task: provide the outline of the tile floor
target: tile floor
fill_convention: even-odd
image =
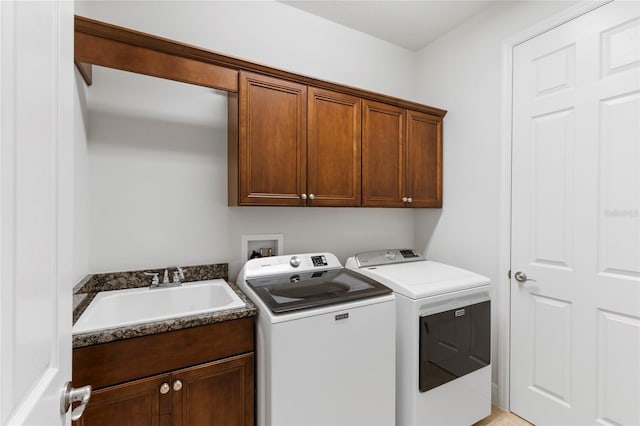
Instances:
[[[492,405],[491,415],[488,417],[474,424],[473,426],[533,426],[528,422],[514,414],[504,411],[497,407]]]

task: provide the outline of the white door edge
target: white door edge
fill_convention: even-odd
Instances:
[[[0,291],[0,423],[11,425],[71,425],[70,415],[61,413],[60,402],[64,385],[71,377],[71,296],[73,265],[73,166],[73,2],[57,0],[45,2],[0,1],[0,42],[2,46],[0,80],[2,91],[0,106],[0,164],[2,193],[0,197],[0,276],[2,283]]]
[[[503,409],[510,411],[510,354],[511,284],[506,272],[510,271],[511,257],[511,181],[512,165],[511,161],[512,149],[512,95],[513,73],[513,49],[520,44],[613,1],[614,0],[596,0],[582,3],[557,14],[543,21],[528,29],[514,35],[503,41],[502,50],[501,128],[499,212],[499,258],[498,299],[497,304],[498,318],[509,318],[509,321],[498,321],[498,367],[497,400],[492,401]]]

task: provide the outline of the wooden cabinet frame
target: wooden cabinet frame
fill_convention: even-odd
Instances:
[[[189,419],[194,424],[202,424],[188,416],[198,416],[198,410],[194,410],[187,396],[204,393],[202,383],[207,380],[221,378],[217,383],[209,384],[209,390],[218,383],[222,386],[232,382],[233,400],[226,400],[221,404],[231,410],[236,419],[229,424],[245,426],[254,425],[254,318],[250,317],[235,320],[89,346],[73,349],[73,383],[77,386],[91,384],[95,393],[78,425],[83,425],[90,419],[101,424],[105,416],[109,416],[110,410],[119,415],[124,411],[143,417],[155,425],[181,425]],[[167,392],[161,393],[160,388],[165,382],[168,386]],[[131,417],[124,413],[125,424],[131,424]],[[181,380],[181,388],[176,390],[173,386],[177,380]],[[195,382],[197,389],[190,392],[190,388]]]
[[[442,119],[436,116],[372,101],[365,101],[363,106],[362,181],[363,195],[361,205],[371,207],[442,207]]]
[[[90,73],[89,69],[92,64],[219,89],[232,93],[237,93],[238,89],[237,71],[248,71],[322,89],[334,91],[430,114],[442,118],[447,114],[445,110],[373,92],[297,74],[172,40],[122,27],[76,15],[74,28],[75,32],[74,58],[79,67],[83,68],[83,75]]]
[[[442,120],[448,111],[418,103],[297,74],[149,34],[82,17],[75,16],[75,62],[83,78],[90,86],[92,64],[203,86],[226,91],[229,99],[228,200],[228,205],[291,205],[403,207],[442,207]],[[408,150],[410,154],[403,153],[404,159],[398,171],[402,174],[399,191],[416,201],[408,203],[397,200],[397,195],[372,196],[364,169],[368,167],[364,145],[361,152],[362,157],[349,166],[356,171],[359,166],[362,174],[354,178],[339,191],[321,194],[315,204],[296,197],[307,191],[306,163],[300,161],[297,167],[296,185],[298,194],[264,194],[253,197],[247,181],[248,171],[244,166],[248,160],[246,147],[242,143],[246,129],[238,120],[243,108],[239,75],[240,72],[259,74],[263,78],[306,87],[313,94],[329,91],[337,95],[356,97],[365,103],[383,105],[387,108],[405,110],[409,118],[405,120],[400,151]],[[411,122],[433,124],[438,135],[436,145],[416,146],[412,138]],[[437,155],[435,166],[431,160],[421,164],[412,161],[414,151],[424,154],[426,150]],[[299,157],[306,156],[308,137],[315,137],[305,132],[304,150],[301,145],[297,150]],[[362,107],[362,138],[366,139],[366,109]],[[425,174],[416,172],[427,163],[432,171]],[[432,179],[427,185],[416,185],[416,179]],[[311,172],[318,176],[318,164],[312,164]],[[414,191],[419,186],[417,197],[405,194]],[[306,115],[304,126],[309,126]],[[433,121],[424,120],[425,115]],[[417,173],[411,177],[406,173]],[[314,125],[311,120],[311,132]]]

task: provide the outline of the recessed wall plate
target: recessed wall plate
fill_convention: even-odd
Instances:
[[[241,265],[245,263],[251,256],[254,251],[263,255],[270,255],[275,256],[284,254],[284,234],[253,234],[251,235],[241,235]]]

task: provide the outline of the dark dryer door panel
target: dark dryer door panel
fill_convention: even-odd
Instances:
[[[420,371],[419,386],[420,392],[424,392],[462,376],[477,370],[490,364],[490,344],[491,340],[490,331],[490,300],[480,303],[426,316],[420,318]]]

